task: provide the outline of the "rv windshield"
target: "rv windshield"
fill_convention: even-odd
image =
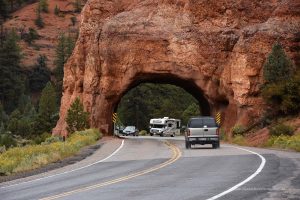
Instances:
[[[151,124],[151,127],[154,128],[164,128],[165,125],[161,124]]]

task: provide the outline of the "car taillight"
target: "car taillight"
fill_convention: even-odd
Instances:
[[[219,137],[219,127],[216,131],[216,133]]]

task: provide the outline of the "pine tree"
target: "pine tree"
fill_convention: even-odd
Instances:
[[[2,104],[0,102],[0,126],[3,126],[4,128],[4,124],[7,122],[8,118],[7,114],[6,113]]]
[[[60,8],[56,5],[55,4],[54,13],[57,17],[60,13]]]
[[[42,91],[42,90],[50,80],[50,75],[51,75],[49,70],[47,67],[47,62],[46,64],[47,58],[45,55],[40,55],[37,60],[37,62],[33,69],[30,73],[28,77],[29,84],[29,88],[31,92],[38,92]]]
[[[70,133],[72,133],[76,131],[80,131],[89,128],[89,123],[88,121],[89,117],[89,113],[84,111],[83,105],[78,97],[77,97],[68,110],[66,120],[68,127],[67,126],[67,131]]]
[[[74,39],[69,35],[70,36],[66,36],[63,34],[62,33],[59,37],[58,44],[56,48],[56,56],[55,61],[54,63],[56,67],[54,73],[56,80],[56,89],[58,96],[58,101],[60,101],[62,93],[63,80],[64,74],[64,65],[67,61],[68,59],[71,55],[75,45]]]
[[[24,34],[24,41],[28,43],[30,46],[35,40],[39,39],[40,36],[39,35],[35,29],[31,28],[30,27],[28,33]]]
[[[2,48],[0,46],[0,72],[1,70],[0,77],[0,100],[6,112],[9,113],[13,111],[16,107],[18,103],[19,96],[23,93],[24,89],[24,78],[23,73],[20,67],[21,53],[20,47],[17,45],[18,38],[17,34],[12,30],[7,36]]]
[[[38,7],[36,11],[36,17],[35,22],[36,26],[40,27],[38,28],[43,28],[44,26],[44,22],[41,15],[41,9],[38,5]]]
[[[48,13],[48,7],[49,5],[47,0],[39,0],[39,7],[41,12]]]
[[[182,124],[185,124],[186,125],[188,121],[189,118],[194,116],[198,116],[202,113],[200,113],[199,105],[195,104],[197,103],[193,103],[191,104],[190,104],[182,114]]]
[[[39,133],[50,132],[55,125],[57,121],[57,115],[58,109],[55,90],[51,82],[48,82],[46,86],[43,90],[41,96],[39,104],[38,116],[36,129],[36,133],[41,134]]]
[[[283,48],[280,43],[275,43],[273,46],[272,51],[268,57],[266,62],[264,65],[264,76],[266,83],[275,83],[281,81],[288,80],[291,78],[292,74],[292,63],[288,57],[286,55]]]
[[[298,113],[300,109],[300,74],[299,70],[294,73],[293,64],[289,58],[286,55],[282,47],[278,42],[273,47],[271,52],[264,67],[264,75],[266,83],[262,89],[261,94],[265,101],[269,106],[268,115],[274,115],[282,114],[286,115],[294,113]]]
[[[76,13],[80,13],[82,9],[82,4],[81,0],[75,0],[73,3],[74,8],[74,12]]]
[[[8,6],[6,0],[0,0],[0,20],[1,22],[1,17],[2,17],[4,21],[8,16]]]

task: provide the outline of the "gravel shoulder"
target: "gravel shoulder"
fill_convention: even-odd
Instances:
[[[8,185],[12,185],[37,179],[69,171],[91,164],[108,156],[120,146],[122,141],[121,139],[114,137],[104,137],[93,145],[85,147],[79,151],[80,152],[73,156],[57,162],[49,164],[43,167],[36,169],[20,173],[18,173],[8,176],[0,176],[0,188]]]

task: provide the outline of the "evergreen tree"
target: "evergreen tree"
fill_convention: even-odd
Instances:
[[[197,103],[194,103],[190,104],[182,114],[182,124],[186,125],[188,122],[189,118],[195,116],[199,116],[201,114],[199,109],[199,105],[195,104]]]
[[[56,80],[56,89],[58,96],[58,101],[60,101],[62,95],[62,91],[64,72],[64,65],[67,61],[68,59],[71,55],[74,48],[75,44],[74,40],[71,35],[67,36],[66,36],[63,34],[62,33],[59,37],[58,44],[56,48],[56,56],[55,61],[54,63],[56,67],[54,73]]]
[[[41,15],[41,9],[39,6],[36,11],[36,17],[35,22],[36,26],[40,27],[38,28],[43,28],[44,26],[44,22]]]
[[[56,5],[55,4],[54,13],[56,16],[59,16],[60,12],[60,8]]]
[[[24,78],[23,73],[20,67],[21,51],[17,43],[18,39],[16,32],[12,31],[8,34],[2,48],[0,46],[0,72],[1,70],[0,77],[0,100],[6,112],[9,113],[14,110],[17,105],[20,94],[22,94],[24,90]]]
[[[268,115],[288,114],[297,113],[300,109],[300,74],[299,69],[293,75],[293,65],[290,59],[286,55],[282,47],[278,42],[273,47],[272,51],[267,59],[266,63],[264,66],[264,75],[266,83],[262,89],[261,95],[269,106],[269,111]]]
[[[82,9],[82,4],[81,0],[75,0],[73,3],[74,8],[74,12],[76,13],[80,13]]]
[[[47,59],[48,58],[44,55],[40,55],[35,66],[31,72],[30,73],[28,78],[30,91],[33,92],[38,92],[42,91],[42,90],[50,80],[50,75],[51,75],[46,63]]]
[[[3,19],[4,21],[8,16],[8,6],[6,0],[0,0],[0,22],[2,17]]]
[[[88,123],[89,117],[89,113],[84,111],[83,105],[78,97],[77,97],[68,110],[66,120],[68,127],[67,126],[67,131],[70,133],[72,133],[76,131],[80,131],[89,128],[89,121]]]
[[[34,134],[35,121],[37,116],[36,117],[36,112],[34,107],[29,96],[23,94],[22,96],[21,94],[19,101],[18,108],[11,113],[8,123],[7,128],[12,134],[19,135],[23,137],[29,137],[33,134]]]
[[[40,36],[39,35],[35,29],[31,28],[30,27],[28,33],[24,34],[24,41],[28,43],[30,46],[35,40],[39,39]]]
[[[292,75],[292,63],[288,57],[286,55],[283,48],[280,43],[275,43],[273,46],[272,51],[268,57],[266,62],[264,65],[264,77],[266,82],[269,83],[276,83],[276,82],[290,79]]]
[[[8,117],[6,113],[2,104],[0,102],[0,126],[3,126],[4,129],[4,126],[6,123],[8,119]]]
[[[36,133],[39,134],[46,132],[50,132],[55,125],[57,121],[58,117],[57,115],[58,109],[57,103],[55,90],[51,82],[48,82],[42,92],[39,104],[38,117],[36,125]]]
[[[49,5],[47,0],[39,0],[39,7],[41,12],[48,13],[48,7]]]

